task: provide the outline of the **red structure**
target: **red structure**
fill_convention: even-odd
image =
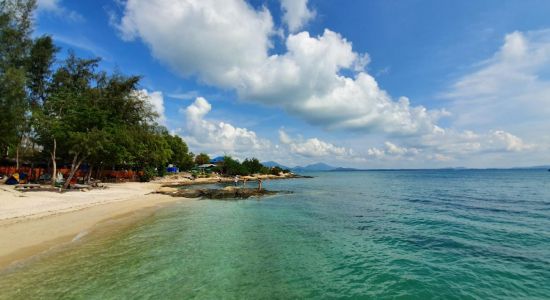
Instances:
[[[104,170],[99,174],[98,179],[111,182],[136,181],[140,179],[139,178],[143,173],[142,171],[124,170]],[[0,174],[3,174],[9,176],[15,173],[24,173],[28,175],[30,181],[34,181],[44,174],[48,174],[50,172],[44,168],[38,167],[32,168],[28,166],[22,166],[17,170],[16,166],[0,166]],[[88,171],[80,170],[76,172],[74,179],[86,177]],[[71,170],[66,167],[62,167],[57,169],[57,171],[62,173],[66,178]],[[97,176],[97,174],[94,170],[93,174]]]

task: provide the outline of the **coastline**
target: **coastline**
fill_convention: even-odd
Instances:
[[[67,192],[62,194],[49,192],[16,192],[5,186],[0,186],[0,270],[41,253],[55,246],[69,242],[104,221],[136,213],[143,210],[156,208],[186,199],[152,193],[161,185],[154,183],[123,183],[110,185],[107,189],[84,192]]]
[[[0,185],[0,271],[18,262],[34,256],[58,245],[69,242],[104,221],[181,201],[189,198],[171,196],[163,193],[177,186],[186,186],[219,183],[231,183],[234,178],[200,178],[193,180],[188,179],[180,175],[171,175],[146,183],[134,182],[105,184],[106,189],[94,189],[87,191],[67,191],[62,193],[47,191],[27,191],[23,192],[15,190],[13,186]],[[259,179],[268,180],[302,178],[302,176],[290,175],[281,176],[271,175],[262,175],[257,177],[249,176],[240,177],[252,181]]]
[[[233,184],[234,180],[234,177],[215,177],[197,178],[193,180],[188,178],[187,176],[177,175],[169,175],[162,178],[155,180],[154,183],[159,183],[162,187],[183,186],[189,186],[222,183]],[[280,180],[291,179],[308,178],[312,178],[311,176],[297,175],[298,174],[289,173],[288,174],[274,175],[270,174],[266,175],[259,175],[239,176],[239,182],[242,182],[242,180],[247,180],[247,182],[254,182],[259,179],[264,180]]]

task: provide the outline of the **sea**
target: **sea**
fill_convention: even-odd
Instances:
[[[0,272],[0,299],[339,299],[550,299],[550,173],[546,170],[397,170],[388,171],[327,172],[309,173],[313,178],[264,181],[264,188],[285,192],[272,196],[242,200],[184,200],[169,205],[108,221],[64,244]]]

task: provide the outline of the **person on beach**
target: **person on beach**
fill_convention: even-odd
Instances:
[[[261,191],[262,189],[262,178],[258,178],[258,191]]]
[[[234,178],[234,186],[237,187],[239,179],[240,178],[236,175]]]
[[[247,177],[243,178],[243,188],[247,187],[246,186],[247,178],[245,178]]]

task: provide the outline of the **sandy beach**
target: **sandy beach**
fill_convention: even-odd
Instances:
[[[40,191],[36,192],[23,192],[15,191],[12,186],[0,185],[0,268],[6,267],[12,263],[44,251],[57,244],[70,241],[79,234],[91,228],[99,222],[134,212],[142,209],[151,208],[183,199],[152,193],[162,185],[158,183],[133,183],[107,184],[105,189],[97,189],[84,192],[78,191],[72,191],[61,193]]]
[[[164,177],[148,183],[131,182],[106,184],[104,189],[94,189],[87,191],[67,191],[62,193],[46,191],[31,191],[23,192],[15,190],[13,186],[0,184],[0,269],[10,264],[46,250],[58,244],[70,241],[76,236],[103,221],[144,209],[152,208],[184,199],[155,193],[153,192],[173,188],[163,186],[207,184],[221,182],[232,183],[233,177],[215,178],[199,178],[195,180],[191,180],[181,175],[174,175]],[[288,175],[277,176],[273,175],[263,175],[259,176],[244,176],[240,178],[252,181],[262,178],[264,180],[293,178]]]

